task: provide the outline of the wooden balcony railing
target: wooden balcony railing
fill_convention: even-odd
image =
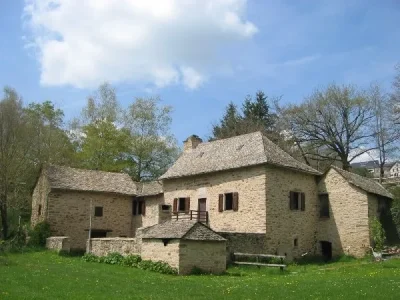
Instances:
[[[209,223],[209,218],[208,211],[201,211],[195,210],[191,210],[187,212],[184,211],[180,212],[173,212],[173,214],[172,219],[181,220],[196,220],[200,222],[204,223],[208,225]]]

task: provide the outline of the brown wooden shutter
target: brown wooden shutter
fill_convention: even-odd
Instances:
[[[176,213],[177,212],[178,198],[174,198],[173,203],[173,212]]]
[[[294,192],[290,191],[289,198],[289,204],[290,210],[293,210],[294,208],[293,201],[294,203]]]
[[[233,195],[233,211],[238,211],[238,200],[239,202],[238,192],[234,192]]]
[[[219,194],[218,209],[219,212],[222,212],[223,210],[223,202],[224,196],[223,194]]]
[[[305,193],[301,193],[301,210],[304,211],[305,211]]]
[[[186,197],[188,198],[185,198],[185,211],[187,214],[190,210],[190,197]]]
[[[146,212],[146,208],[145,201],[141,201],[141,203],[140,203],[142,207],[141,206],[142,211],[142,215],[145,216]]]

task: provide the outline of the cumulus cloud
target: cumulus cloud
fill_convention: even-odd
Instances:
[[[25,0],[24,15],[23,19],[28,33],[29,49],[34,47],[41,69],[41,84],[46,85],[70,85],[82,88],[93,87],[104,81],[117,82],[139,82],[148,83],[158,88],[180,83],[191,89],[198,88],[212,72],[221,59],[218,55],[225,46],[249,39],[257,32],[257,27],[245,18],[246,0],[117,0]]]

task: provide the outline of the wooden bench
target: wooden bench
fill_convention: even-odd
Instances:
[[[240,253],[234,253],[235,259],[234,264],[241,265],[254,265],[258,267],[259,269],[261,266],[272,267],[279,267],[282,272],[287,266],[283,262],[286,257],[284,256],[275,255],[267,254],[260,254]],[[281,263],[279,264],[275,264],[261,263],[259,262],[259,258],[273,258],[280,259]],[[256,257],[256,262],[244,262],[236,261],[236,260],[237,255],[238,256]]]

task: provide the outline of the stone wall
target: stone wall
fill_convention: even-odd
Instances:
[[[181,275],[190,274],[194,266],[197,267],[207,272],[218,274],[225,272],[226,268],[226,246],[225,241],[196,241],[175,239],[171,240],[165,245],[161,239],[142,239],[141,255],[143,259],[155,261],[163,261],[167,263],[172,267],[176,268]]]
[[[109,230],[107,237],[133,237],[132,220],[132,197],[128,196],[102,193],[63,191],[52,191],[48,197],[48,221],[50,224],[52,235],[69,236],[71,240],[71,248],[85,249],[88,236],[89,222],[90,201],[92,200],[92,230]],[[103,207],[103,216],[99,217],[94,217],[94,209],[97,205]]]
[[[94,238],[87,241],[87,247],[86,251],[93,254],[97,256],[106,256],[108,253],[117,252],[125,256],[133,254],[136,255],[140,255],[141,251],[141,239],[131,238]]]
[[[248,233],[239,233],[217,232],[226,239],[226,260],[230,263],[233,259],[233,252],[248,253],[257,254],[264,253],[268,253],[266,234]],[[268,254],[273,254],[272,252]]]
[[[226,241],[203,241],[181,240],[180,242],[179,251],[180,255],[179,262],[179,274],[190,274],[193,268],[195,267],[199,268],[204,271],[214,274],[220,274],[226,271]]]
[[[170,240],[165,246],[162,240],[158,239],[143,239],[141,247],[141,255],[142,259],[146,260],[159,261],[163,261],[167,263],[171,266],[179,270],[179,250],[180,240],[176,239]]]
[[[57,237],[50,237],[46,239],[46,248],[51,250],[55,250],[59,252],[61,251],[70,252],[70,241],[69,237],[64,236],[61,236]]]
[[[304,253],[309,251],[314,252],[315,244],[316,228],[318,211],[317,210],[317,204],[318,198],[316,176],[288,169],[268,165],[265,167],[266,177],[266,245],[266,252],[271,254],[286,255],[288,260],[299,257]],[[290,191],[305,193],[305,210],[290,210]],[[297,247],[295,244],[295,238],[297,241]]]
[[[143,197],[145,204],[145,215],[139,215],[133,216],[132,228],[132,232],[135,233],[138,228],[151,226],[165,221],[170,219],[171,215],[171,211],[167,212],[162,212],[161,206],[164,202],[164,194],[152,196],[147,196]]]
[[[44,170],[43,170],[38,180],[33,192],[32,197],[32,203],[31,224],[33,228],[37,223],[42,222],[46,220],[48,211],[47,209],[48,199],[48,195],[50,191],[50,187]]]
[[[373,207],[369,208],[368,201],[368,196],[366,192],[349,183],[338,173],[334,169],[330,169],[323,179],[319,184],[319,191],[325,193],[329,193],[329,204],[330,218],[319,219],[318,226],[318,241],[327,241],[332,243],[332,252],[333,256],[347,254],[359,257],[364,256],[370,245],[369,224],[368,214],[372,214]],[[371,202],[374,200],[371,198]]]
[[[265,169],[263,166],[252,167],[226,171],[190,177],[174,179],[163,180],[165,204],[173,205],[173,198],[181,198],[190,197],[190,209],[194,210],[198,210],[198,199],[205,197],[207,202],[206,206],[209,213],[210,228],[218,232],[265,233],[266,225],[265,199],[266,195],[265,182],[266,182]],[[218,208],[219,194],[231,193],[238,192],[239,198],[238,211],[226,210],[219,212]]]

